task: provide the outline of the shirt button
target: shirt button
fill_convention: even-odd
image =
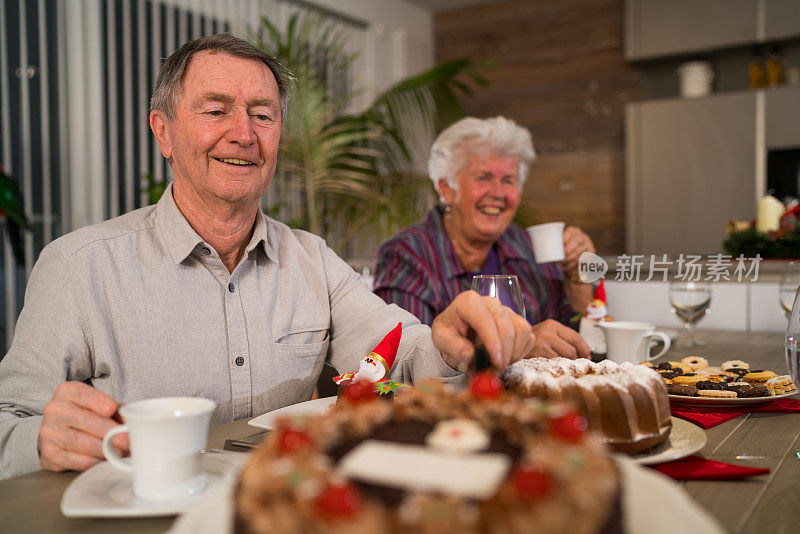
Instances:
[[[236,365],[241,367],[242,366],[244,365],[244,358],[240,356],[235,359],[235,361]]]
[[[211,252],[209,248],[204,246],[204,247],[201,248],[201,252],[202,254],[207,256],[211,254]]]
[[[231,293],[235,292],[235,285],[233,283],[229,283],[228,285],[228,289]]]

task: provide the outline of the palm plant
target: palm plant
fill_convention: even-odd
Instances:
[[[471,92],[467,82],[485,83],[473,62],[465,59],[447,61],[413,77],[403,80],[381,94],[365,109],[355,113],[347,111],[361,93],[357,90],[333,91],[325,79],[331,69],[347,69],[356,57],[345,51],[346,35],[334,19],[316,11],[304,10],[290,17],[283,31],[266,18],[262,19],[266,39],[252,34],[256,45],[274,56],[293,73],[294,85],[280,146],[278,170],[282,178],[296,184],[303,199],[299,220],[303,228],[324,237],[338,253],[360,231],[367,228],[380,239],[417,220],[431,202],[433,190],[428,179],[412,171],[412,144],[420,132],[432,132],[464,115],[457,96]]]

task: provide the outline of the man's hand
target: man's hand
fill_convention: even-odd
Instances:
[[[535,345],[529,357],[555,357],[559,356],[574,359],[578,357],[590,357],[590,349],[584,339],[574,330],[552,319],[548,319],[535,325],[532,329],[536,337]]]
[[[565,229],[563,235],[565,259],[561,263],[561,267],[567,279],[578,276],[578,264],[580,256],[583,252],[595,252],[594,245],[589,236],[577,227],[571,226]]]
[[[41,466],[45,469],[56,471],[71,470],[84,470],[103,460],[102,439],[105,433],[119,424],[118,420],[113,419],[119,406],[112,398],[82,382],[66,382],[58,386],[53,397],[43,410],[44,415],[37,442]],[[127,435],[114,436],[112,443],[123,453],[129,451],[129,440]]]
[[[483,297],[472,291],[467,291],[458,295],[453,301],[432,323],[432,337],[434,344],[441,353],[447,364],[456,369],[465,370],[474,357],[475,344],[467,338],[474,332],[487,349],[492,365],[498,369],[503,369],[508,365],[528,354],[533,348],[536,340],[527,321],[492,297]]]

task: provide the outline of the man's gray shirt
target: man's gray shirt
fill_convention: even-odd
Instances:
[[[44,407],[60,383],[72,380],[84,381],[121,403],[159,396],[200,396],[218,402],[212,425],[253,416],[311,398],[324,360],[343,372],[357,370],[359,362],[397,322],[403,322],[403,334],[391,378],[408,382],[429,376],[457,379],[461,376],[444,363],[431,341],[429,328],[408,313],[372,294],[355,272],[317,237],[273,221],[259,212],[244,258],[231,275],[214,250],[189,225],[173,201],[171,185],[157,204],[63,236],[44,248],[31,274],[11,349],[0,363],[0,479],[38,469],[37,437]]]

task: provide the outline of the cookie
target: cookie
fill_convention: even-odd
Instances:
[[[737,398],[737,393],[733,391],[723,390],[698,390],[698,396],[704,397],[721,398]]]
[[[723,362],[720,366],[722,370],[739,369],[749,369],[750,365],[744,361],[738,360],[731,360]]]
[[[659,370],[657,371],[661,376],[664,379],[673,379],[678,375],[675,371],[670,369],[671,370]]]
[[[708,361],[704,358],[697,356],[688,356],[681,359],[681,364],[689,367],[690,369],[695,370],[705,368],[709,366]]]
[[[750,372],[750,370],[745,368],[728,368],[723,370],[726,372],[740,378]]]
[[[733,384],[728,384],[727,387],[728,390],[736,392],[738,397],[744,398],[767,397],[771,395],[766,385],[753,385],[746,383],[735,383]]]
[[[693,397],[698,396],[698,389],[694,386],[679,384],[672,384],[668,391],[669,393],[674,395],[689,396]]]
[[[743,379],[747,382],[753,384],[763,384],[768,380],[777,376],[773,371],[763,370],[756,370],[744,375]]]
[[[724,390],[724,383],[717,382],[706,380],[704,380],[697,383],[696,386],[698,390]]]
[[[693,385],[693,386],[702,381],[705,380],[705,377],[692,373],[687,373],[689,374],[679,375],[672,378],[675,384]]]
[[[677,361],[668,361],[670,362],[666,362],[671,366],[672,370],[679,369],[684,373],[692,372],[692,370],[689,366]]]
[[[781,375],[768,379],[765,384],[772,395],[781,395],[796,390],[790,375]]]
[[[652,362],[646,361],[647,362],[642,362],[638,364],[649,368],[654,368],[654,366]]]

